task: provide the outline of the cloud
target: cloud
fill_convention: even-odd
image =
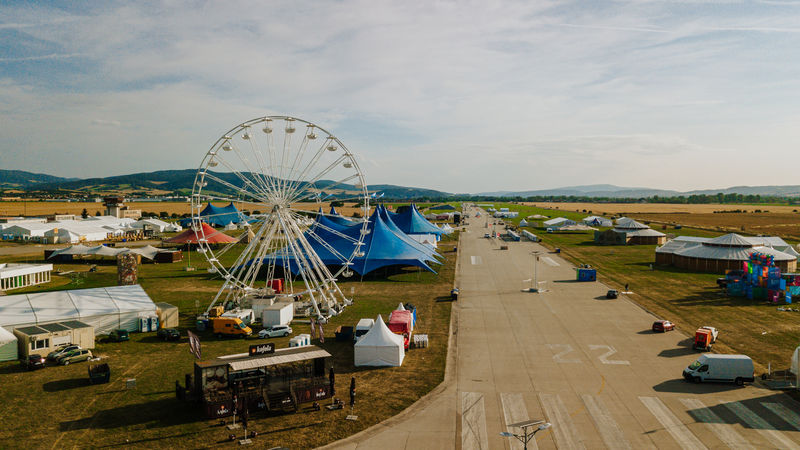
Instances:
[[[581,2],[388,2],[360,0],[336,3],[254,2],[188,4],[168,2],[110,4],[67,10],[36,4],[0,7],[6,44],[0,43],[0,62],[8,62],[0,86],[0,154],[7,148],[19,149],[3,163],[73,177],[193,166],[223,132],[247,118],[284,113],[309,120],[335,134],[360,160],[370,182],[438,187],[450,191],[518,189],[604,181],[621,166],[640,184],[684,188],[676,183],[735,184],[749,173],[746,164],[738,164],[768,141],[775,159],[796,160],[793,144],[800,137],[785,118],[792,116],[798,102],[795,75],[800,68],[796,7],[777,5],[759,7],[698,2],[690,8],[665,2],[615,2],[587,9]],[[670,159],[691,157],[699,164],[680,165]],[[722,150],[728,155],[723,164],[712,162]],[[116,155],[135,153],[141,157],[122,160]]]
[[[122,122],[115,120],[97,119],[93,119],[91,122],[92,125],[101,126],[105,126],[120,127]]]

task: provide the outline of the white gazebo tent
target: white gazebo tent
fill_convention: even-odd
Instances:
[[[384,366],[397,367],[401,366],[404,358],[404,343],[403,336],[392,333],[388,328],[380,315],[376,319],[375,323],[369,331],[361,337],[354,347],[354,366]]]

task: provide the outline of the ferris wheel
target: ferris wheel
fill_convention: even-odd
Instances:
[[[197,236],[198,250],[204,254],[210,264],[209,271],[218,273],[225,281],[206,312],[216,303],[231,301],[240,304],[253,297],[276,295],[306,302],[318,319],[325,320],[350,302],[336,284],[337,276],[351,276],[353,258],[364,255],[361,250],[368,227],[369,197],[364,177],[354,156],[339,139],[313,123],[287,116],[269,116],[252,119],[235,126],[216,141],[205,155],[195,177],[192,196],[192,224]],[[327,207],[334,201],[359,213],[362,220],[347,221]],[[316,216],[335,216],[340,226]],[[211,225],[224,228],[226,235],[215,229]]]

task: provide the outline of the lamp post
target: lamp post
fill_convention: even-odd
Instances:
[[[539,292],[537,272],[537,267],[540,253],[539,251],[535,251],[530,253],[534,256],[533,265],[533,269],[532,284],[528,291],[533,293],[537,293]]]
[[[501,432],[500,435],[504,437],[513,437],[522,442],[525,450],[527,450],[527,443],[534,437],[537,432],[551,428],[551,423],[540,420],[529,420],[512,424],[508,424],[509,427],[513,427],[522,428],[524,434],[520,435],[508,432]],[[529,432],[529,427],[538,426],[530,434]]]

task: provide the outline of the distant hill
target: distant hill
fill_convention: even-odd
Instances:
[[[134,192],[155,195],[167,193],[179,193],[185,195],[191,193],[197,171],[192,168],[182,170],[167,170],[89,179],[64,178],[18,171],[0,170],[0,188],[12,188],[30,191],[57,191],[68,193],[91,195],[100,195],[108,193],[130,193]],[[448,197],[452,194],[430,189],[378,184],[369,186],[370,192],[379,192],[384,194],[383,198],[400,199],[423,198],[436,199]],[[227,195],[235,195],[235,190],[214,180],[207,179],[208,185],[203,189],[207,192],[214,192]],[[237,175],[229,172],[209,172],[225,182],[235,186],[242,186],[242,182]],[[355,191],[355,186],[346,184],[339,184],[333,190],[340,194]],[[327,180],[321,180],[314,184],[324,191],[326,187],[335,182]]]
[[[574,186],[552,189],[521,191],[505,191],[487,192],[476,194],[482,196],[506,197],[563,196],[601,197],[614,198],[646,198],[654,196],[666,197],[700,195],[733,194],[771,196],[783,196],[787,197],[800,196],[800,186],[795,185],[785,186],[740,186],[718,189],[695,190],[682,192],[678,191],[636,187],[623,187],[605,184]]]
[[[17,170],[10,170],[0,169],[0,188],[21,188],[23,189],[48,183],[60,182],[64,182],[78,179],[74,178],[66,178],[50,175]]]

